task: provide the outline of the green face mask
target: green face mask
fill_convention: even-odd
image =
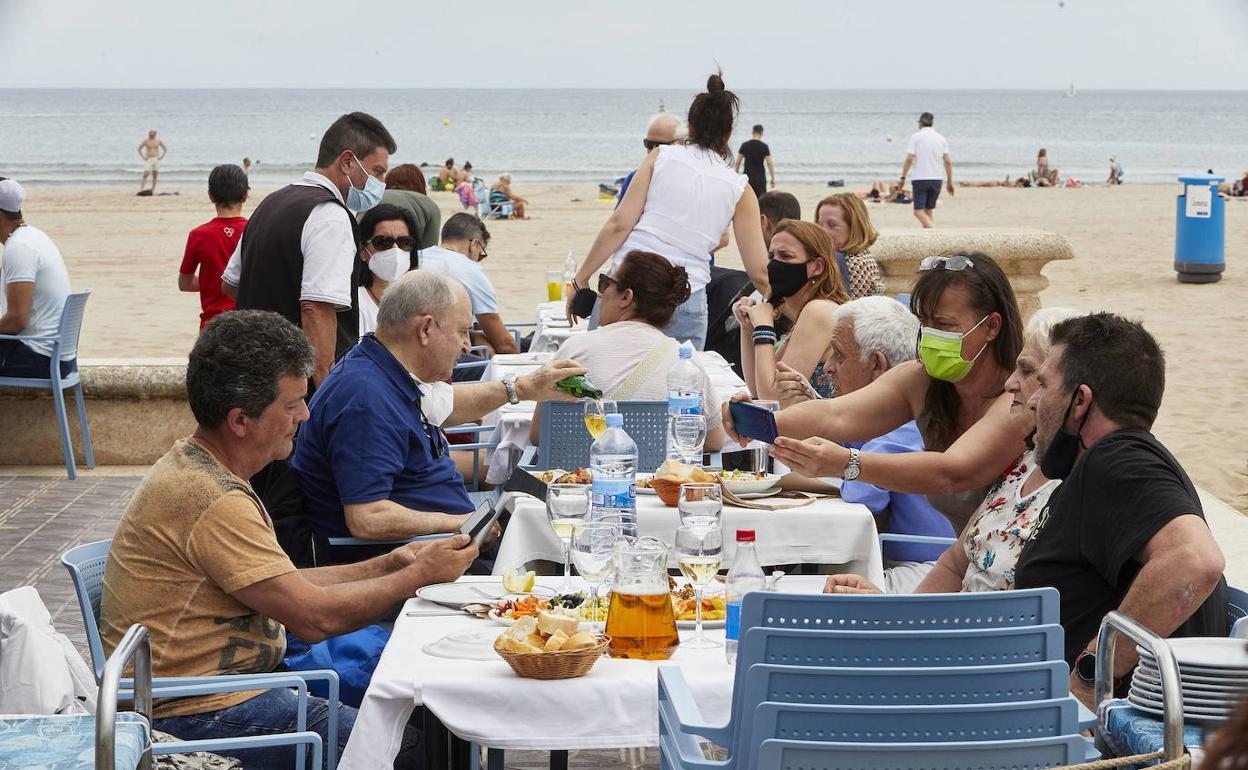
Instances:
[[[968,361],[962,358],[962,344],[964,337],[984,322],[988,316],[986,316],[965,333],[948,332],[928,327],[921,327],[919,346],[919,357],[928,375],[935,379],[953,383],[960,382],[971,370],[974,363],[987,346],[987,341],[974,358]]]

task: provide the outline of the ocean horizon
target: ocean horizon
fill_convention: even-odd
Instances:
[[[490,182],[503,171],[513,174],[515,184],[609,183],[634,168],[644,153],[640,143],[647,120],[662,108],[683,115],[695,91],[688,89],[0,89],[0,174],[35,184],[137,184],[143,169],[136,148],[152,127],[170,148],[161,170],[161,184],[203,183],[213,165],[253,159],[252,183],[277,186],[296,177],[312,165],[321,133],[337,115],[354,109],[373,113],[389,127],[399,146],[391,161],[439,166],[448,157],[473,163],[475,173]],[[1072,97],[1062,90],[741,90],[741,111],[732,143],[734,151],[756,122],[765,126],[780,185],[841,180],[854,187],[897,176],[919,112],[933,111],[937,129],[949,140],[957,180],[980,181],[1018,176],[1033,167],[1037,150],[1045,146],[1052,166],[1086,183],[1104,182],[1111,154],[1124,166],[1127,183],[1169,183],[1181,174],[1215,171],[1233,179],[1248,169],[1248,103],[1245,91],[1079,91]]]

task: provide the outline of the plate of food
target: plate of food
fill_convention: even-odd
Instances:
[[[592,478],[589,468],[578,468],[573,470],[557,469],[536,472],[532,474],[540,481],[545,484],[559,483],[566,484],[581,484],[588,485],[592,483]]]
[[[599,596],[595,610],[591,608],[585,593],[559,595],[552,598],[532,596],[501,600],[495,603],[488,614],[488,618],[496,623],[509,626],[526,617],[538,617],[544,614],[564,617],[577,621],[579,629],[591,620],[606,622],[610,601],[609,596]],[[694,591],[691,585],[674,585],[670,593],[674,613],[679,629],[690,629],[696,626]],[[726,617],[726,601],[723,593],[702,596],[703,628],[723,628]]]
[[[724,471],[715,469],[706,471],[712,475],[717,477],[728,491],[736,495],[762,493],[768,492],[779,486],[781,475],[760,472],[741,470]]]
[[[636,476],[636,493],[640,495],[642,494],[649,495],[657,494],[651,484],[655,474],[647,473],[638,473]]]

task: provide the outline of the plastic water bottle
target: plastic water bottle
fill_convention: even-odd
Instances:
[[[693,348],[687,343],[680,345],[678,362],[668,373],[666,381],[668,396],[668,423],[666,453],[667,458],[683,459],[675,444],[670,423],[673,416],[683,414],[702,414],[704,374],[693,360]]]
[[[766,590],[767,582],[755,549],[755,529],[737,529],[736,534],[736,551],[733,563],[727,574],[726,581],[726,599],[725,650],[727,662],[731,665],[735,665],[738,643],[740,636],[740,627],[742,600],[746,593]]]
[[[573,250],[570,249],[565,259],[562,276],[564,287],[564,297],[566,301],[575,291],[572,287],[572,283],[575,278],[578,268],[578,264]]]
[[[590,517],[591,521],[607,520],[622,523],[626,535],[636,536],[636,469],[638,458],[637,446],[622,428],[623,415],[616,413],[606,414],[606,430],[593,443],[590,450],[591,490],[592,500]]]

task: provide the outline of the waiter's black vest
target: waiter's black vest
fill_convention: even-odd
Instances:
[[[353,243],[358,241],[358,229],[355,219],[345,205],[324,186],[291,184],[265,197],[251,216],[241,242],[241,269],[236,307],[240,309],[257,309],[277,312],[297,326],[301,325],[300,300],[303,266],[301,242],[304,225],[312,210],[321,203],[332,202],[343,208],[351,227]],[[350,288],[351,308],[337,314],[336,360],[358,341],[358,309],[355,302],[360,272],[353,263]]]

